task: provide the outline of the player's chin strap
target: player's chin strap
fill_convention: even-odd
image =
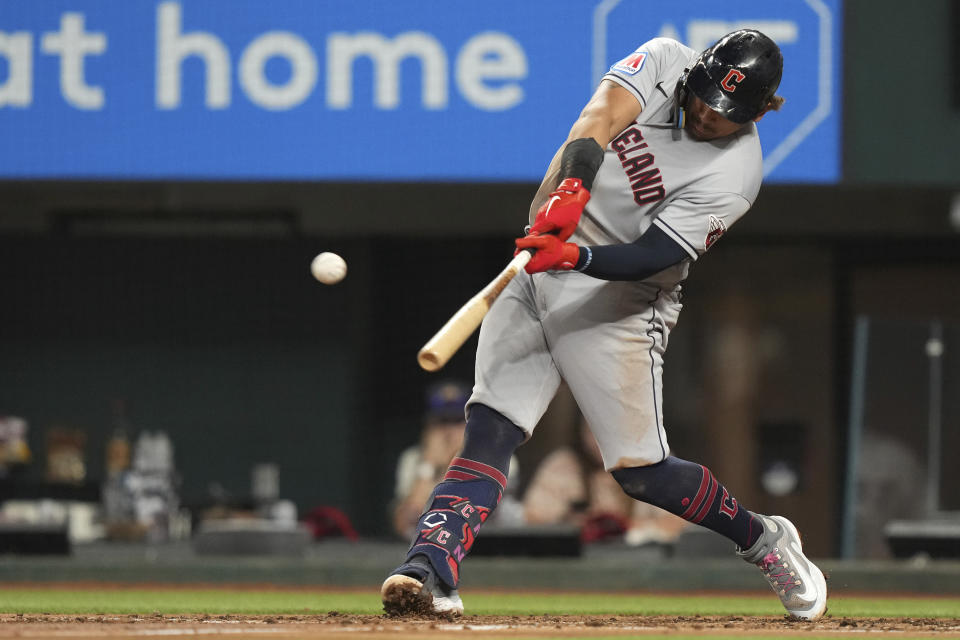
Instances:
[[[677,84],[675,92],[675,100],[676,104],[673,116],[673,124],[676,129],[683,129],[685,122],[685,110],[683,105],[686,105],[687,96],[686,81],[689,69],[685,68]]]
[[[675,129],[683,129],[685,122],[685,111],[682,106],[676,106],[674,121],[675,119]]]

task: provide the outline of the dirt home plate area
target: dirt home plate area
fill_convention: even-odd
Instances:
[[[383,615],[349,615],[330,612],[322,615],[299,616],[167,615],[140,616],[124,615],[0,615],[0,638],[81,638],[104,637],[112,639],[189,636],[226,636],[232,638],[321,638],[326,640],[409,639],[465,637],[484,638],[579,638],[685,636],[767,637],[796,636],[841,638],[887,635],[904,638],[939,637],[960,638],[960,619],[827,618],[815,623],[790,621],[784,617],[702,616],[468,616],[457,619],[418,617],[393,618]]]

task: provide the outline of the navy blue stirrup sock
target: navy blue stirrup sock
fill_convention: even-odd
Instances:
[[[455,588],[459,581],[459,565],[473,545],[480,528],[499,503],[506,485],[510,459],[514,451],[525,440],[524,432],[500,414],[486,406],[477,404],[471,406],[467,422],[463,450],[451,463],[443,480],[433,491],[427,509],[418,522],[417,533],[407,555],[408,560],[419,553],[426,556],[437,575],[448,587]]]
[[[499,469],[506,475],[509,467],[509,461],[515,451],[524,441],[525,433],[500,413],[484,405],[476,404],[471,406],[465,432],[463,449],[460,456],[469,459],[476,460]]]
[[[742,549],[748,549],[763,533],[762,523],[750,511],[741,507],[724,486],[719,483],[705,466],[670,456],[663,461],[654,465],[614,470],[612,474],[627,494],[636,499],[656,506],[696,524],[706,527],[732,540]]]

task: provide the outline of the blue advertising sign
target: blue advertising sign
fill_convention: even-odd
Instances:
[[[483,3],[454,3],[437,0],[271,0],[126,0],[48,0],[0,4],[0,132],[5,146],[0,158],[0,178],[128,179],[537,181],[605,69],[651,37],[668,34],[700,50],[731,29],[748,25],[765,31],[782,46],[786,62],[781,94],[787,98],[787,107],[760,123],[769,180],[827,182],[839,179],[839,0],[745,0],[721,6],[702,0],[603,0],[594,4],[571,0],[489,0]]]

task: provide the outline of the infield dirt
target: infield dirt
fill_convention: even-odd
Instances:
[[[0,614],[0,637],[69,639],[103,637],[113,640],[159,636],[223,635],[232,638],[270,638],[278,640],[297,638],[332,640],[350,639],[361,640],[390,638],[396,640],[463,637],[484,638],[591,638],[652,635],[725,636],[732,637],[755,636],[862,637],[892,633],[901,638],[928,637],[960,637],[960,619],[827,618],[814,623],[793,621],[785,617],[693,616],[467,616],[460,618],[410,617],[390,617],[383,615],[350,615],[330,612],[322,615],[298,616],[245,616],[165,615],[141,616]]]

